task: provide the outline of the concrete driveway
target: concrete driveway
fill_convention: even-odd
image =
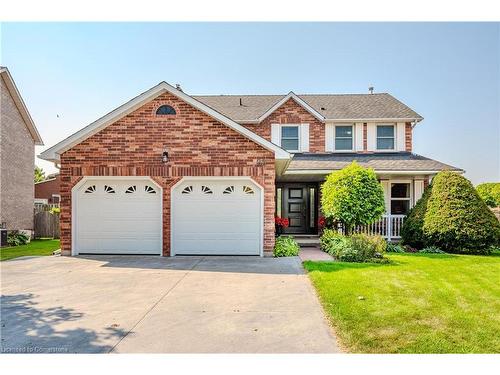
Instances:
[[[134,256],[96,256],[92,257],[45,257],[21,258],[1,263],[1,348],[3,352],[32,352],[73,353],[106,352],[129,353],[135,352],[158,353],[191,352],[227,353],[234,352],[252,353],[315,352],[326,353],[338,351],[335,338],[325,319],[314,291],[297,258],[219,257],[183,257],[169,258]]]

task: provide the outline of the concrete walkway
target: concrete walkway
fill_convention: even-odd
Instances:
[[[323,251],[318,247],[301,247],[299,254],[301,261],[334,261],[333,257],[327,253]]]
[[[325,319],[319,302],[298,258],[218,257],[183,257],[169,258],[134,256],[98,256],[92,257],[47,257],[21,258],[1,263],[1,351],[9,352],[90,353],[94,352],[145,353],[205,352],[212,353],[329,353],[338,351],[335,338]]]

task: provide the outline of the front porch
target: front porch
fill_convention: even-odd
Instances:
[[[384,190],[386,212],[378,221],[366,226],[355,227],[355,233],[365,233],[371,235],[379,235],[390,241],[398,241],[401,237],[401,231],[405,218],[409,211],[421,197],[424,189],[428,182],[428,176],[403,176],[399,175],[389,176],[385,174],[378,176]],[[320,202],[321,198],[321,185],[324,180],[324,175],[321,181],[277,182],[276,187],[276,199],[275,216],[283,218],[288,218],[289,226],[283,229],[283,233],[299,237],[304,236],[318,235],[319,231],[318,220],[321,216]]]

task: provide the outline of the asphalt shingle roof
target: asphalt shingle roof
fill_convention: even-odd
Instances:
[[[347,154],[295,154],[286,171],[299,170],[336,170],[341,169],[348,165],[354,160],[362,166],[372,168],[376,171],[436,171],[447,170],[462,171],[459,168],[442,163],[417,154],[406,152],[400,152],[396,153],[375,153],[367,154],[363,153]]]
[[[375,94],[335,94],[313,95],[296,95],[308,104],[327,119],[390,119],[394,118],[409,119],[422,119],[420,115],[388,93],[377,93]],[[237,122],[255,121],[263,114],[286,95],[220,95],[218,96],[192,96],[198,100]]]

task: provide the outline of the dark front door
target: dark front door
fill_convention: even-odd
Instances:
[[[317,195],[317,186],[313,185],[297,183],[291,184],[281,184],[277,186],[277,216],[289,219],[289,227],[284,229],[284,233],[293,234],[307,234],[316,233],[316,229]]]

